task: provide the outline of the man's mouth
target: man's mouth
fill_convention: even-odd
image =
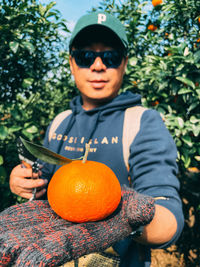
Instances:
[[[93,88],[100,89],[106,85],[107,81],[105,80],[90,80],[90,84],[91,84]]]

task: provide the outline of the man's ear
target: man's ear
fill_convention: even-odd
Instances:
[[[128,62],[128,56],[126,56],[124,64],[124,74],[125,74]]]
[[[71,73],[73,75],[74,72],[73,69],[72,56],[70,54],[69,59],[69,61]]]

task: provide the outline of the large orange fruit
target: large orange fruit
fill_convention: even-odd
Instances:
[[[161,0],[152,0],[152,4],[154,7],[160,4],[162,4],[163,1]]]
[[[51,180],[48,187],[47,194],[49,203],[53,210],[60,216],[68,221],[77,222],[97,221],[105,218],[109,215],[113,213],[119,204],[121,197],[121,189],[119,181],[113,171],[107,166],[105,164],[93,161],[86,161],[84,164],[82,160],[77,160],[61,167],[56,171]]]

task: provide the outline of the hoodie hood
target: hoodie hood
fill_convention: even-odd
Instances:
[[[110,101],[105,104],[91,110],[89,110],[87,111],[82,108],[82,100],[81,96],[78,96],[73,99],[70,104],[70,108],[72,109],[72,112],[76,114],[81,113],[92,114],[96,113],[101,112],[101,116],[105,115],[108,113],[118,110],[124,110],[130,107],[134,106],[141,105],[141,96],[137,94],[133,94],[132,92],[128,91],[123,93],[122,93]]]

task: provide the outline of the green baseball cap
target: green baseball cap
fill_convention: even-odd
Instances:
[[[94,26],[92,27],[99,26],[103,26],[110,30],[118,37],[125,49],[126,51],[128,47],[128,42],[125,30],[125,28],[119,20],[111,14],[104,12],[100,11],[102,12],[96,12],[85,15],[80,18],[77,22],[71,35],[71,38],[69,44],[70,51],[72,46],[75,39],[80,32],[90,26]]]

